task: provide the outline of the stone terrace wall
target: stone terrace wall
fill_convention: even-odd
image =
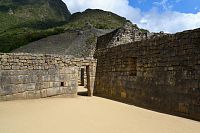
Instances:
[[[192,31],[187,31],[173,35],[169,35],[149,40],[122,45],[108,49],[104,48],[98,49],[95,54],[98,61],[97,64],[97,68],[94,95],[100,96],[125,102],[149,109],[157,111],[171,114],[193,119],[200,120],[200,28]]]
[[[83,65],[92,65],[95,61],[91,59],[86,60],[82,59],[70,58],[66,56],[51,55],[17,54],[5,54],[1,53],[0,56],[0,100],[13,100],[22,99],[43,98],[58,95],[64,94],[68,96],[77,96],[78,74],[78,69]]]

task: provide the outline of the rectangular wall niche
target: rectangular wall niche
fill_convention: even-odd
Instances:
[[[61,82],[61,87],[64,87],[64,82]]]
[[[121,58],[120,60],[116,60],[116,62],[114,62],[114,65],[112,65],[114,69],[111,69],[116,72],[128,73],[130,77],[131,76],[136,76],[137,72],[137,58],[135,57],[128,57],[126,58]]]

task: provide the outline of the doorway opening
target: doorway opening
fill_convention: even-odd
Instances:
[[[85,84],[85,79],[84,81],[85,75],[85,69],[83,68],[81,68],[81,75],[80,76],[81,80],[80,78],[81,82],[80,86],[84,86]]]
[[[86,66],[82,67],[79,71],[80,83],[78,87],[78,95],[85,96],[91,96],[90,83],[90,66]]]

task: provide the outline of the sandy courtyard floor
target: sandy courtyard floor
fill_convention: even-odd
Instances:
[[[82,97],[80,96],[76,98],[55,98],[32,100],[15,101],[5,102],[0,102],[0,133],[200,133],[200,122],[198,122],[168,115],[158,113],[139,108],[129,105],[105,99],[96,97]]]

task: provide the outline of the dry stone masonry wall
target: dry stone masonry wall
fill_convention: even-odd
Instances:
[[[126,22],[121,28],[114,30],[114,31],[102,36],[100,36],[97,43],[97,48],[109,48],[114,47],[120,45],[126,44],[128,43],[140,41],[152,38],[158,36],[163,35],[159,33],[150,33],[149,31],[143,30],[138,28],[137,25],[132,24],[131,22]],[[98,45],[99,42],[100,45]]]
[[[94,55],[98,59],[95,86],[95,95],[117,100],[149,109],[197,120],[200,120],[200,28],[192,31],[187,31],[173,35],[167,35],[150,40],[146,40],[125,44],[110,48],[106,48],[107,44],[100,40],[97,47],[99,48]]]
[[[65,94],[67,96],[77,96],[78,75],[78,71],[80,67],[85,66],[92,66],[89,68],[93,68],[93,64],[95,64],[95,61],[91,59],[84,59],[70,58],[66,56],[51,55],[27,54],[5,54],[1,53],[0,56],[0,100],[12,100],[23,99],[42,98],[49,97],[57,95]]]

